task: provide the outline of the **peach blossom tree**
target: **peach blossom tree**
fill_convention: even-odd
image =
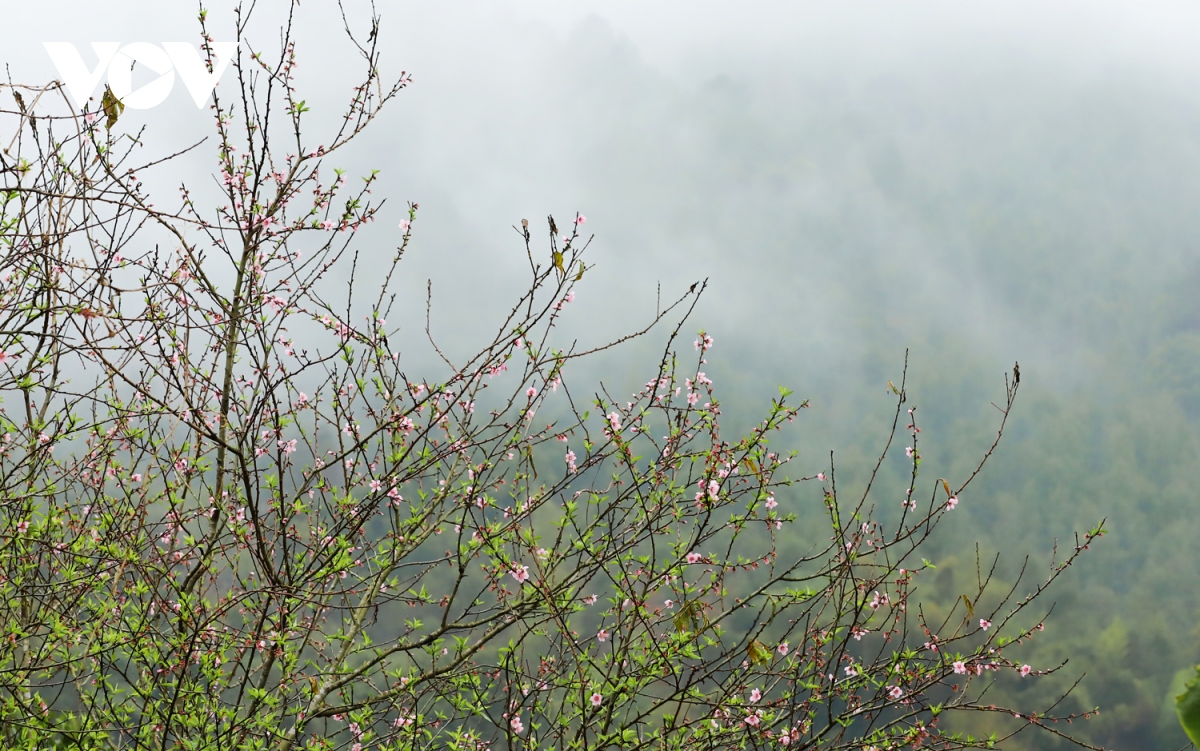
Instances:
[[[362,55],[363,77],[351,90],[340,127],[312,144],[302,129],[308,107],[294,87],[295,45],[289,26],[275,58],[254,49],[238,10],[234,97],[219,88],[211,105],[219,201],[210,205],[183,185],[175,210],[149,195],[137,175],[164,168],[165,158],[138,164],[115,97],[76,113],[58,86],[3,86],[0,174],[0,577],[0,730],[5,748],[138,749],[743,749],[998,748],[1008,736],[974,737],[954,730],[951,715],[978,712],[1013,716],[1012,734],[1028,728],[1063,735],[1052,707],[995,707],[982,694],[1000,673],[1030,680],[1053,669],[1022,664],[1018,650],[1040,630],[1039,597],[1103,529],[1093,529],[1027,591],[1013,587],[988,600],[988,574],[939,622],[927,622],[912,595],[926,544],[992,453],[965,480],[919,482],[918,428],[900,376],[892,430],[863,492],[838,490],[834,466],[796,467],[795,455],[773,446],[808,405],[784,389],[751,431],[736,437],[722,433],[718,386],[703,371],[716,341],[681,333],[705,284],[696,284],[622,340],[580,350],[557,335],[590,266],[583,216],[539,230],[522,219],[517,238],[528,260],[528,282],[469,357],[451,357],[428,335],[442,365],[422,377],[388,343],[397,333],[393,292],[419,209],[409,204],[392,251],[373,250],[367,279],[352,248],[358,230],[379,216],[374,172],[353,183],[330,164],[411,80],[379,78],[378,18],[351,39]],[[664,349],[636,393],[611,394],[579,373],[594,354],[661,330]],[[879,468],[901,441],[910,467],[901,513],[881,513],[874,507]],[[1018,392],[1019,373],[1006,383],[997,443]],[[201,11],[202,50],[212,43]]]

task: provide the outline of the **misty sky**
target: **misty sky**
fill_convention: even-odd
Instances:
[[[359,174],[378,167],[389,206],[359,243],[365,256],[394,248],[405,201],[419,201],[422,209],[402,285],[406,319],[422,317],[425,279],[435,283],[435,330],[467,347],[524,281],[524,258],[511,227],[524,217],[587,215],[595,267],[577,302],[579,337],[590,342],[625,330],[652,312],[659,283],[667,298],[699,278],[711,278],[710,292],[693,322],[713,332],[735,362],[757,362],[745,386],[772,390],[783,374],[804,394],[832,399],[843,372],[878,358],[898,366],[905,347],[931,334],[973,354],[998,374],[1019,358],[1027,374],[1064,389],[1086,381],[1104,358],[1131,356],[1106,349],[1125,312],[1194,272],[1190,217],[1200,196],[1200,101],[1192,81],[1200,70],[1200,8],[1182,3],[856,3],[848,4],[635,2],[409,3],[381,3],[384,76],[410,70],[415,82],[336,164]],[[55,75],[41,41],[72,41],[92,60],[86,42],[195,40],[195,8],[187,4],[55,2],[37,6],[5,0],[3,56],[15,81],[36,82]],[[308,138],[316,145],[355,81],[356,61],[333,4],[308,0],[297,9],[301,94],[313,109]],[[147,124],[146,159],[205,137],[212,126],[177,83],[171,98],[153,110],[126,113],[126,128]],[[174,167],[143,177],[165,195],[183,180],[203,184],[216,165],[209,144]],[[283,3],[259,7],[247,38],[259,49],[275,49]],[[231,38],[228,4],[217,4],[210,14],[215,38]],[[367,5],[349,2],[351,25],[365,32]],[[943,356],[927,347],[916,359]]]
[[[595,293],[651,305],[656,282],[679,285],[707,275],[715,280],[706,327],[746,327],[765,318],[795,320],[793,344],[843,348],[855,330],[854,301],[905,286],[916,294],[896,298],[898,327],[954,317],[993,338],[1026,335],[1036,311],[1008,310],[1014,291],[994,289],[963,236],[944,224],[932,229],[911,215],[912,195],[933,190],[1025,191],[1032,200],[1055,187],[1055,168],[1095,168],[1098,152],[1126,133],[1185,138],[1176,110],[1194,116],[1193,75],[1200,66],[1194,38],[1200,10],[1181,3],[973,3],[754,4],[733,9],[725,3],[382,3],[385,72],[412,71],[416,80],[368,135],[349,167],[384,169],[384,190],[398,215],[404,200],[420,200],[424,211],[412,274],[478,292],[515,253],[509,227],[520,218],[584,211],[598,238],[592,260],[599,263]],[[194,8],[188,4],[55,2],[45,6],[4,2],[6,26],[22,30],[2,43],[14,79],[33,82],[54,76],[41,41],[155,41],[195,39]],[[354,62],[330,3],[307,2],[299,8],[301,83],[319,117],[345,98]],[[157,109],[133,114],[150,125],[150,144],[176,144],[207,127],[178,83],[172,97]],[[282,4],[263,4],[250,36],[269,50]],[[1043,331],[1036,341],[1017,341],[1015,356],[1037,357],[1039,347],[1062,348],[1055,332]],[[217,39],[230,19],[219,4],[211,10]],[[363,8],[349,2],[351,17],[364,27]]]
[[[394,248],[405,200],[422,206],[404,280],[405,318],[421,318],[425,279],[435,283],[435,328],[467,347],[524,281],[524,258],[511,227],[524,217],[587,215],[595,267],[577,302],[582,341],[622,332],[652,312],[659,282],[666,298],[699,278],[712,281],[695,323],[713,332],[735,361],[759,363],[747,387],[773,389],[783,372],[805,394],[831,399],[842,371],[874,358],[899,364],[904,347],[932,333],[969,350],[998,373],[1019,358],[1030,376],[1064,388],[1086,381],[1106,350],[1125,309],[1143,304],[1193,271],[1190,217],[1200,196],[1197,94],[1199,9],[1182,3],[948,3],[760,4],[523,2],[519,3],[381,3],[384,75],[412,71],[415,82],[336,164],[359,174],[378,167],[389,206],[359,244],[366,257]],[[192,41],[198,28],[190,4],[52,2],[52,7],[6,2],[4,56],[15,81],[35,82],[55,75],[41,41],[73,41],[92,63],[87,41]],[[313,109],[308,145],[316,145],[355,81],[356,61],[333,4],[310,1],[297,9],[301,94]],[[146,159],[205,137],[212,125],[179,85],[157,109],[127,113],[125,126],[147,125]],[[172,192],[181,180],[202,184],[215,165],[208,145],[173,168],[144,176],[153,189]],[[260,6],[247,37],[259,49],[275,49],[283,3]],[[215,38],[231,38],[228,6],[214,5],[210,17]],[[348,2],[351,25],[364,33],[367,6]],[[916,356],[934,361],[943,354],[925,349]]]

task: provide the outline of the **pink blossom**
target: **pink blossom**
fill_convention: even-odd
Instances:
[[[584,599],[585,604],[590,606],[596,602],[598,598],[596,594],[592,594]]]
[[[953,664],[953,670],[955,674],[967,674],[967,668],[964,662],[960,661],[955,661]]]
[[[611,634],[605,629],[601,629],[597,634],[597,640],[601,642],[605,642]]]
[[[411,226],[410,220],[404,219],[398,225],[400,229],[404,231],[408,231]]]
[[[780,643],[777,649],[780,655],[785,656],[789,653],[789,646],[787,641]]]
[[[760,722],[760,718],[756,714],[751,714],[744,718],[744,723],[752,727],[758,726]]]
[[[1030,665],[1026,664],[1020,668],[1019,672],[1022,677],[1026,677],[1032,670]]]
[[[699,562],[703,559],[700,553],[694,552],[688,552],[686,559],[688,564],[694,564]]]
[[[524,728],[523,724],[519,716],[514,716],[510,721],[510,725],[514,733],[519,734],[523,732]]]
[[[765,503],[766,509],[774,509],[778,504],[773,495],[769,495]]]
[[[757,703],[762,697],[761,691],[757,688],[751,690],[749,701],[752,703]]]
[[[602,704],[603,700],[603,696],[599,693],[593,693],[590,698],[591,703],[594,707],[598,707]]]
[[[586,217],[582,215],[579,215],[576,219],[576,224],[581,225],[586,222]]]
[[[900,699],[903,695],[903,690],[898,686],[891,686],[887,690],[888,695],[891,699],[896,700]]]
[[[950,497],[947,501],[946,506],[948,510],[953,510],[957,506],[958,500],[956,497]]]
[[[511,576],[519,583],[525,583],[529,578],[528,566],[519,566],[514,564],[514,565],[510,571]]]
[[[980,619],[979,622],[980,628],[986,631],[991,627],[992,623],[985,619]]]

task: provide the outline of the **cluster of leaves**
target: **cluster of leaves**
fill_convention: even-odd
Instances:
[[[376,217],[371,175],[347,198],[343,173],[324,181],[321,165],[355,138],[409,79],[380,83],[375,21],[361,50],[367,70],[328,146],[301,147],[301,118],[308,109],[292,85],[296,49],[288,36],[275,64],[257,52],[236,60],[239,100],[213,103],[223,204],[208,211],[183,187],[178,211],[163,211],[147,198],[119,146],[119,108],[106,101],[104,132],[91,112],[44,116],[17,96],[15,151],[2,160],[0,410],[0,622],[0,728],[6,747],[237,749],[292,748],[811,748],[990,747],[1029,726],[1059,734],[1053,723],[1075,716],[996,706],[982,698],[997,676],[1038,673],[1009,655],[1037,634],[1043,613],[1022,627],[1033,601],[1104,531],[1098,526],[1024,598],[1014,588],[995,597],[977,563],[977,589],[935,624],[910,605],[915,580],[931,566],[918,553],[993,452],[956,489],[939,477],[925,502],[917,502],[920,457],[912,408],[904,509],[894,523],[878,518],[871,492],[839,495],[833,466],[792,480],[784,471],[793,456],[771,449],[768,439],[800,414],[786,390],[745,437],[723,437],[715,386],[702,370],[713,340],[701,332],[687,367],[674,346],[703,286],[688,291],[631,337],[674,319],[664,353],[644,387],[625,400],[600,389],[580,405],[569,378],[577,361],[616,345],[557,348],[555,331],[588,267],[582,215],[564,233],[549,219],[549,257],[538,262],[527,222],[519,230],[529,262],[530,283],[476,354],[455,362],[428,336],[447,368],[436,380],[409,377],[388,341],[392,277],[407,248],[418,207],[410,204],[399,245],[371,303],[352,281],[343,304],[331,302],[329,275],[345,265],[356,230]],[[965,710],[1014,717],[1003,736],[976,738],[943,727],[949,714]],[[803,529],[789,506],[822,503],[826,525]],[[900,378],[893,426],[876,471],[893,445],[908,398]],[[277,110],[296,149],[281,156],[273,145]],[[156,231],[176,248],[167,255],[145,241]],[[1019,388],[1014,374],[1002,412],[1006,420]]]

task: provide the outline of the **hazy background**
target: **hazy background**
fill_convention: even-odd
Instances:
[[[463,353],[523,284],[527,260],[512,226],[526,216],[539,231],[548,212],[565,224],[578,209],[596,237],[569,330],[587,344],[624,331],[652,316],[658,283],[668,299],[705,276],[711,284],[686,334],[705,327],[717,340],[708,365],[734,424],[751,423],[781,383],[813,402],[798,446],[806,466],[823,467],[831,448],[851,480],[880,443],[888,416],[887,378],[898,380],[906,348],[911,349],[910,391],[922,417],[926,474],[961,479],[991,439],[1005,372],[1020,360],[1023,389],[1006,443],[945,530],[935,561],[954,572],[976,540],[1017,560],[1030,553],[1041,578],[1052,544],[1107,517],[1111,532],[1066,580],[1044,639],[1026,652],[1036,668],[1070,657],[1065,673],[1088,673],[1069,708],[1102,707],[1101,716],[1074,729],[1106,747],[1168,750],[1185,745],[1169,704],[1180,670],[1200,659],[1200,566],[1197,561],[1200,424],[1200,259],[1196,218],[1200,189],[1200,6],[1182,3],[879,3],[553,2],[381,2],[384,77],[412,71],[414,82],[349,153],[332,161],[355,175],[379,167],[388,208],[357,244],[368,258],[391,255],[406,200],[422,205],[401,288],[406,355],[421,365],[425,279],[434,281],[434,331]],[[1,51],[15,81],[33,83],[55,77],[42,41],[73,41],[92,63],[88,41],[196,41],[195,7],[157,3],[0,2]],[[314,109],[306,147],[321,143],[358,78],[354,54],[333,5],[305,0],[298,10],[300,95]],[[179,84],[156,110],[126,113],[124,127],[147,124],[146,159],[208,135],[212,124]],[[663,337],[657,336],[598,362],[587,375],[631,386],[649,379]],[[186,161],[143,177],[164,196],[216,169],[214,143]],[[281,4],[258,8],[248,39],[259,48],[277,49]],[[1049,683],[1010,687],[1000,697],[1028,705],[1054,689]],[[226,4],[211,6],[213,37],[232,40]],[[352,27],[366,35],[366,7],[349,1]],[[938,579],[929,596],[955,597],[953,576]],[[1028,737],[1011,748],[1059,748],[1047,739]]]

